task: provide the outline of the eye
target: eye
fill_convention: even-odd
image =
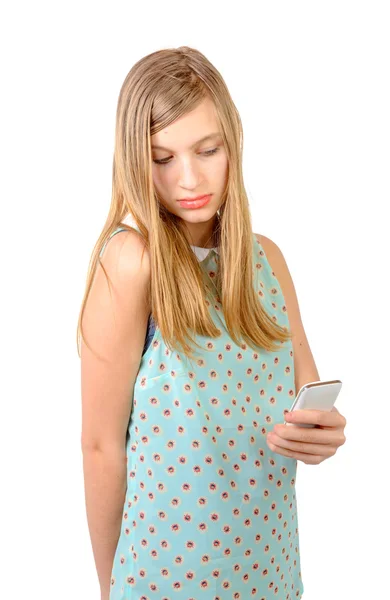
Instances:
[[[202,153],[203,155],[210,156],[216,153],[219,149],[219,147],[216,147],[216,148],[206,151]]]
[[[219,147],[216,147],[216,148],[199,153],[205,156],[211,156],[215,154],[219,151]],[[162,159],[160,160],[154,159],[153,162],[160,165],[164,165],[169,163],[169,158],[165,158],[167,159]]]

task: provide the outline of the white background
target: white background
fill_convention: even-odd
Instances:
[[[297,493],[304,600],[343,600],[347,598],[384,598],[388,592],[389,516],[388,478],[389,474],[389,298],[388,267],[390,123],[389,56],[389,3],[376,1],[278,2],[84,2],[9,2],[1,8],[1,137],[2,377],[1,457],[2,461],[1,546],[2,598],[21,598],[97,600],[100,596],[85,514],[80,437],[81,433],[80,364],[76,348],[76,328],[90,254],[105,221],[110,202],[115,113],[120,86],[133,64],[145,55],[163,47],[193,46],[205,54],[223,75],[244,123],[244,175],[255,231],[273,239],[283,251],[296,287],[303,321],[321,379],[342,379],[343,387],[336,406],[347,417],[346,443],[334,457],[315,467],[298,462]]]

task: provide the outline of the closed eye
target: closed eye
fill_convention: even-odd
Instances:
[[[211,156],[215,154],[219,149],[219,147],[216,147],[216,148],[206,151],[199,153],[205,156]],[[160,165],[164,165],[169,163],[171,159],[167,158],[165,159],[159,159],[161,160],[154,159],[153,162]]]

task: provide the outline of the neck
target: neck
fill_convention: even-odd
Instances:
[[[213,219],[206,223],[185,223],[186,234],[189,244],[201,248],[207,248],[211,249],[216,247],[216,233],[219,223],[219,216],[216,214]]]
[[[214,246],[200,246],[195,244],[191,244],[193,247],[205,249],[213,249],[216,247]]]

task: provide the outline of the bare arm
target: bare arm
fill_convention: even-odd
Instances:
[[[97,450],[83,450],[83,461],[85,496],[88,524],[96,568],[99,580],[102,600],[109,600],[109,595],[112,566],[122,524],[122,510],[126,492],[126,469],[123,458],[123,453],[114,453],[110,456],[108,452],[101,452]]]
[[[83,318],[83,332],[92,352],[83,341],[81,347],[82,432],[81,439],[87,517],[94,558],[99,580],[102,599],[108,600],[112,567],[116,548],[122,525],[122,515],[127,486],[126,459],[126,435],[131,412],[134,383],[138,372],[145,340],[149,308],[147,293],[150,277],[149,255],[139,234],[134,231],[116,233],[108,242],[101,260],[110,280],[111,293],[103,270],[98,264]]]

